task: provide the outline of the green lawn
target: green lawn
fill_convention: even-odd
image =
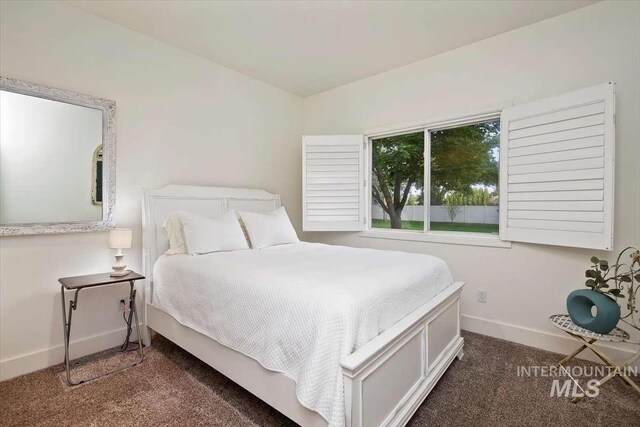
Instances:
[[[464,223],[430,222],[430,229],[436,231],[453,231],[470,232],[493,233],[498,233],[498,224],[486,224]],[[424,224],[422,221],[402,221],[402,229],[409,230],[423,230]],[[372,221],[372,228],[390,228],[390,220],[374,219]]]
[[[402,229],[411,230],[423,230],[423,225],[424,225],[423,221],[402,221]],[[372,221],[372,228],[385,228],[390,229],[390,220],[374,219]]]

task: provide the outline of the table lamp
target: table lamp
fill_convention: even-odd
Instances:
[[[114,277],[124,276],[129,273],[126,269],[125,271],[126,265],[123,260],[124,256],[122,249],[129,249],[132,245],[132,230],[124,228],[116,228],[109,231],[109,247],[112,249],[117,249],[118,251],[115,256],[116,262],[114,266],[112,267],[114,271],[110,275]]]

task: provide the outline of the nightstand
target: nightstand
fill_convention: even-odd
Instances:
[[[57,279],[61,285],[62,312],[65,354],[65,361],[67,381],[70,385],[77,385],[136,365],[142,362],[144,358],[144,353],[135,300],[136,292],[134,285],[137,280],[145,279],[145,277],[132,271],[130,271],[126,276],[113,277],[108,273],[69,277]],[[139,361],[130,366],[123,367],[99,376],[86,380],[74,383],[71,379],[69,350],[72,316],[78,305],[78,298],[80,290],[87,288],[100,286],[115,285],[127,282],[130,284],[129,303],[130,308],[127,322],[127,335],[122,347],[123,352],[129,342],[129,338],[132,331],[132,320],[135,321],[140,357]],[[74,297],[69,303],[69,311],[67,316],[65,297],[65,290],[74,291]]]

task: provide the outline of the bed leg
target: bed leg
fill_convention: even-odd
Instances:
[[[462,348],[461,348],[457,354],[456,357],[458,360],[462,360],[464,356],[464,352]]]
[[[147,347],[151,345],[151,339],[152,331],[149,327],[145,326],[144,326],[141,333],[142,333],[143,344],[146,348]]]

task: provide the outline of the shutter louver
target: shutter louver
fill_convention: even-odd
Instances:
[[[609,250],[613,247],[613,225],[615,84],[608,83],[567,94],[505,109],[501,118],[500,235],[503,240]]]
[[[359,231],[364,229],[364,196],[363,145],[364,137],[360,135],[341,135],[337,136],[303,136],[303,231]]]

